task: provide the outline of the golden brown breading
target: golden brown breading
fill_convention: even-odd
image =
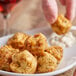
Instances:
[[[31,36],[28,38],[27,39],[25,42],[25,48],[30,51],[33,55],[43,55],[44,51],[48,46],[46,39],[46,38],[43,34],[39,33],[40,34],[37,34],[33,36]]]
[[[71,25],[72,25],[70,21],[62,15],[59,15],[57,21],[54,23],[53,23],[51,27],[52,27],[53,31],[60,35],[67,33],[71,27]]]
[[[44,56],[40,56],[38,59],[38,63],[37,72],[40,73],[52,72],[52,71],[56,70],[57,65],[57,61],[55,57],[47,52],[44,52]]]
[[[16,49],[14,49],[11,47],[6,45],[0,48],[0,70],[11,71],[9,66],[10,66],[11,59],[13,54],[15,54],[15,53],[20,51]]]
[[[60,62],[63,56],[63,49],[59,46],[52,46],[47,49],[45,50],[52,55],[57,59],[58,63]]]
[[[12,64],[11,62],[10,67],[13,72],[20,73],[30,74],[35,73],[37,65],[37,60],[29,51],[25,50],[26,51],[23,51],[14,55],[13,54],[12,60]]]
[[[12,47],[17,49],[24,50],[25,48],[24,43],[25,41],[28,37],[28,35],[23,33],[16,33],[15,35],[8,40],[7,44],[12,46]]]

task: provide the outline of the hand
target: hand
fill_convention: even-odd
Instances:
[[[42,0],[42,7],[46,18],[50,23],[51,24],[55,22],[57,18],[58,14],[58,9],[57,4],[55,0]],[[66,17],[70,20],[72,21],[73,20],[75,16],[76,6],[76,0],[60,0],[61,4],[64,5],[65,5],[66,9]]]

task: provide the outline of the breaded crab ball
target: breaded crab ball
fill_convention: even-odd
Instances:
[[[18,51],[20,50],[14,49],[11,47],[6,45],[0,48],[0,70],[8,71],[12,71],[10,69],[10,65],[12,57],[12,55],[16,53],[16,52],[20,52]]]
[[[71,27],[72,24],[71,23],[67,18],[62,15],[59,15],[55,23],[53,23],[51,27],[52,27],[53,31],[60,35],[65,34],[68,32]]]
[[[15,35],[8,40],[7,44],[12,46],[12,47],[17,49],[24,50],[25,46],[24,45],[25,40],[28,38],[28,35],[23,33],[16,33]]]
[[[57,59],[57,60],[59,64],[63,56],[63,51],[62,47],[58,46],[53,46],[49,47],[46,51],[52,55]]]
[[[43,55],[44,53],[44,51],[48,46],[46,39],[46,38],[43,34],[39,33],[40,34],[36,34],[33,36],[31,36],[28,38],[27,39],[25,42],[25,48],[30,51],[33,55]]]
[[[57,64],[57,59],[52,55],[47,52],[44,52],[44,55],[39,57],[38,59],[38,63],[37,72],[40,73],[52,72],[52,71],[56,70]]]
[[[11,70],[16,73],[30,74],[35,73],[37,66],[37,60],[29,51],[25,50],[26,51],[23,51],[14,55],[13,55],[12,59],[12,63],[10,65]]]

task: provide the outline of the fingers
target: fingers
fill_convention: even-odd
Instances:
[[[61,4],[64,5],[65,5],[65,0],[60,0]]]
[[[58,10],[57,5],[55,0],[42,0],[42,6],[44,13],[44,14],[46,18],[49,22],[51,24],[55,22],[57,18],[58,14]]]
[[[66,0],[66,16],[69,20],[73,21],[74,17],[75,17],[76,5],[76,0]]]

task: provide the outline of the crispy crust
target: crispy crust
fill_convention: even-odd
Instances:
[[[27,34],[21,33],[16,33],[15,35],[8,40],[7,44],[12,46],[12,47],[17,49],[24,50],[25,49],[25,45],[24,44],[25,40],[29,37]]]
[[[11,70],[14,72],[19,73],[30,74],[35,73],[37,65],[37,60],[36,59],[29,51],[25,50],[26,51],[23,51],[14,55],[13,55],[12,59],[12,63],[10,65]]]
[[[59,64],[63,56],[63,49],[59,46],[52,46],[47,49],[45,50],[52,55],[53,55],[57,60]]]
[[[31,36],[28,38],[27,39],[25,42],[25,48],[30,51],[33,55],[43,55],[44,53],[44,51],[48,46],[46,39],[46,38],[43,34],[39,33],[40,34],[37,34],[33,36]]]
[[[57,21],[54,23],[53,23],[51,27],[52,27],[53,31],[60,35],[67,33],[71,27],[71,25],[72,25],[70,21],[62,15],[59,15]]]
[[[11,71],[10,67],[9,66],[11,62],[12,55],[16,53],[16,52],[20,52],[18,51],[20,50],[14,49],[11,47],[6,45],[1,48],[0,49],[0,70]]]
[[[40,56],[38,59],[38,65],[37,72],[40,73],[51,72],[55,70],[56,70],[57,65],[57,61],[55,57],[47,52],[46,53],[45,51],[44,56]]]

